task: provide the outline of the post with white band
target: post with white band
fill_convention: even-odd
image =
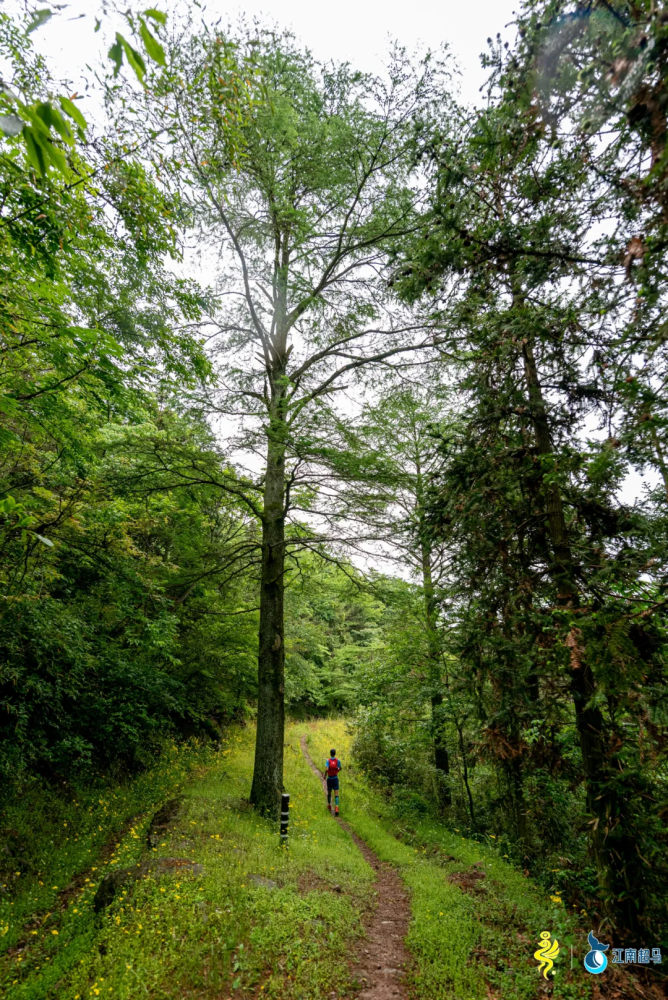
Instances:
[[[280,832],[280,841],[281,845],[288,846],[289,806],[290,794],[284,793],[281,798]]]

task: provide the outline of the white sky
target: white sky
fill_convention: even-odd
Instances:
[[[339,0],[335,3],[317,3],[312,0],[248,0],[243,4],[221,0],[211,0],[201,5],[206,20],[235,20],[242,11],[248,19],[256,16],[284,27],[291,28],[317,59],[345,61],[362,70],[379,70],[391,39],[396,39],[410,50],[422,45],[434,49],[446,42],[462,68],[461,98],[474,103],[485,77],[478,56],[487,48],[486,38],[500,32],[509,42],[514,38],[513,15],[519,0],[422,0]],[[32,35],[36,46],[48,59],[54,76],[69,79],[76,86],[87,62],[93,62],[102,46],[107,50],[109,43],[106,28],[123,30],[118,17],[103,18],[103,31],[93,34],[95,15],[101,5],[95,0],[72,0],[64,9]],[[184,4],[170,0],[157,0],[149,5],[169,13],[183,10]],[[137,10],[145,7],[132,3]],[[40,7],[50,6],[46,1]]]
[[[486,39],[499,31],[510,40],[514,35],[514,28],[504,26],[512,21],[518,0],[474,0],[468,3],[457,0],[340,0],[335,3],[315,3],[311,0],[249,0],[243,5],[230,6],[215,0],[208,5],[209,12],[229,10],[234,15],[243,9],[247,16],[267,14],[280,24],[293,29],[318,58],[346,61],[363,70],[376,70],[380,68],[390,40],[394,38],[411,50],[419,46],[435,48],[446,42],[457,59],[462,71],[462,98],[473,102],[484,79],[478,55],[487,48]]]

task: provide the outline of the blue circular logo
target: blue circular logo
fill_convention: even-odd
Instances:
[[[608,962],[607,956],[604,952],[597,950],[592,950],[584,957],[584,966],[587,971],[593,974],[600,974],[606,969]]]
[[[592,931],[588,934],[588,941],[591,950],[587,954],[584,959],[584,966],[587,971],[592,974],[601,974],[607,967],[608,961],[605,953],[611,945],[599,942]]]

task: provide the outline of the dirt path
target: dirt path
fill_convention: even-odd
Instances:
[[[367,939],[363,941],[351,963],[353,975],[364,985],[357,1000],[389,1000],[398,998],[406,1000],[407,996],[404,981],[404,970],[409,962],[409,956],[404,945],[404,940],[408,931],[410,909],[407,895],[402,882],[393,867],[382,862],[341,818],[335,819],[351,836],[376,875],[377,906],[366,927]],[[306,737],[302,736],[300,742],[303,755],[314,773],[320,780],[326,795],[326,783],[324,777],[311,758],[306,742]]]

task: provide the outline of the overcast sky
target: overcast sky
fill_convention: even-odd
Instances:
[[[520,0],[378,0],[339,0],[335,3],[317,3],[312,0],[248,0],[244,3],[211,0],[201,4],[204,17],[211,22],[220,18],[234,22],[240,14],[291,29],[319,60],[347,61],[360,70],[381,71],[391,40],[397,40],[410,51],[424,47],[436,49],[446,42],[460,69],[460,99],[469,104],[480,100],[479,90],[486,77],[480,63],[480,54],[487,49],[487,38],[500,32],[504,40],[514,40],[514,14]],[[114,31],[123,28],[118,17],[102,18],[102,31],[94,33],[95,16],[101,5],[95,0],[72,0],[32,36],[35,46],[47,57],[53,76],[71,81],[74,89],[80,90],[87,63],[91,65],[104,58]],[[632,503],[642,491],[643,479],[631,472],[622,491],[623,500]],[[184,0],[157,0],[153,5],[169,14],[184,7]],[[4,4],[6,10],[20,9],[21,0],[10,0]],[[88,105],[88,113],[95,118],[94,107]]]
[[[292,30],[319,60],[348,61],[360,70],[379,70],[391,39],[396,39],[410,50],[420,46],[435,48],[446,42],[461,68],[461,97],[467,102],[475,101],[484,78],[479,56],[487,48],[486,39],[500,32],[509,42],[514,38],[513,12],[518,5],[517,0],[388,0],[339,0],[335,3],[318,3],[313,0],[248,0],[244,3],[211,0],[201,5],[207,20],[235,20],[242,11],[248,19],[256,16]],[[87,62],[94,62],[100,49],[109,47],[105,29],[122,27],[115,19],[103,18],[103,31],[93,34],[95,15],[99,5],[95,0],[72,0],[63,9],[32,36],[37,48],[47,56],[54,76],[69,79],[78,87]],[[172,0],[159,0],[154,5],[168,14],[185,5]]]

